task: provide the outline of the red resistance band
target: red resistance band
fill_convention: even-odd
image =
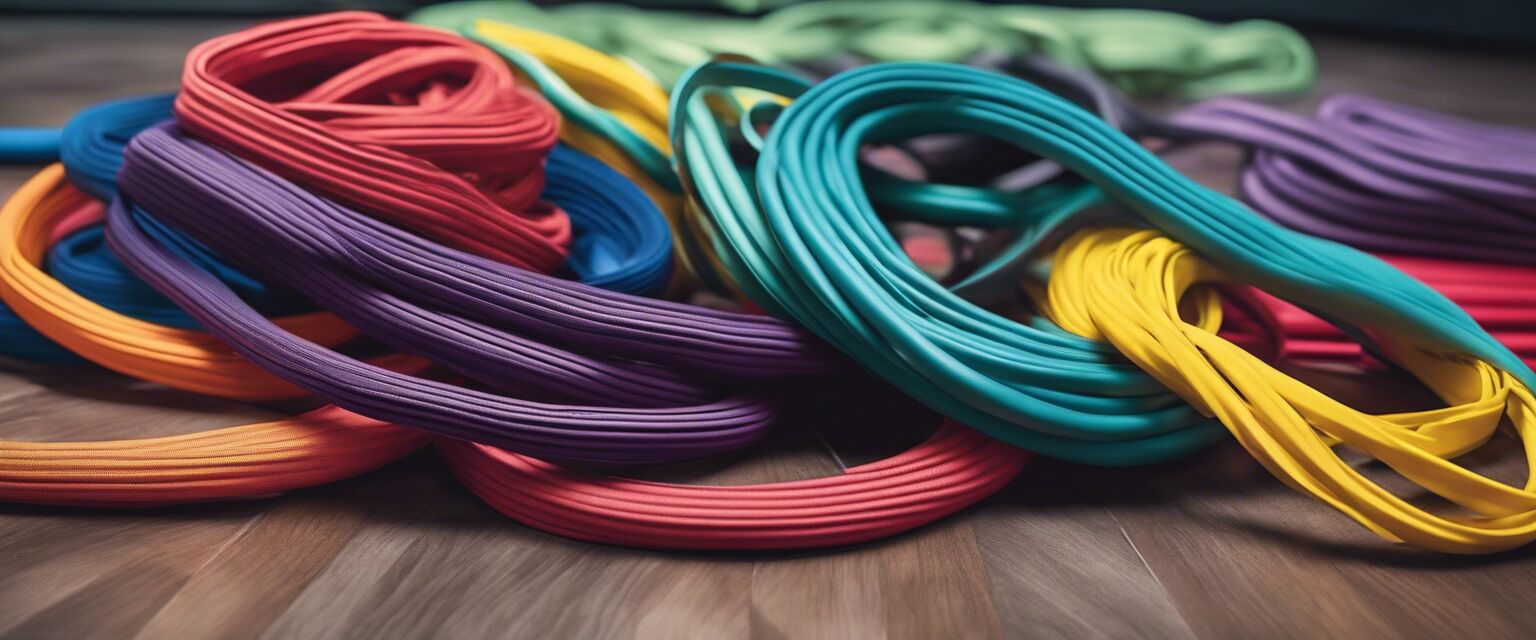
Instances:
[[[1527,266],[1473,262],[1450,259],[1390,255],[1381,258],[1439,291],[1465,310],[1485,329],[1529,364],[1536,365],[1536,294],[1536,266]],[[1328,323],[1293,305],[1260,293],[1260,298],[1277,319],[1284,336],[1283,357],[1300,360],[1359,361],[1365,357],[1359,344]],[[1254,335],[1260,331],[1245,314],[1233,314],[1221,332],[1230,338]]]
[[[932,436],[912,449],[884,460],[848,468],[842,475],[808,480],[737,486],[698,486],[635,480],[572,469],[505,450],[456,440],[438,439],[438,445],[456,476],[492,507],[529,527],[583,541],[661,549],[714,550],[808,549],[869,541],[910,530],[954,513],[994,493],[1017,475],[1031,455],[948,420]]]
[[[558,113],[536,92],[517,85],[509,67],[490,51],[452,33],[391,20],[368,12],[342,12],[270,23],[203,42],[189,53],[174,113],[183,127],[199,137],[336,200],[470,252],[535,271],[550,272],[563,262],[571,236],[570,222],[559,208],[538,200],[544,185],[543,161],[558,139]]]

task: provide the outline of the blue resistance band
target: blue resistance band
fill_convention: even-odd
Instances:
[[[0,164],[38,164],[50,162],[58,159],[61,134],[58,129],[13,127],[0,129]]]
[[[576,230],[575,245],[565,270],[571,278],[613,290],[644,295],[660,292],[671,273],[670,232],[653,202],[631,181],[586,154],[561,146],[552,151],[547,163],[545,198],[567,211]],[[107,201],[116,196],[116,177],[127,142],[140,131],[172,117],[173,94],[116,99],[81,111],[55,136],[57,152],[73,185],[91,195]],[[129,271],[106,246],[103,226],[97,223],[70,234],[49,250],[45,266],[51,275],[72,290],[112,310],[138,319],[178,328],[195,328],[199,325],[173,303]],[[159,243],[218,277],[263,314],[275,316],[311,311],[317,307],[297,294],[264,284],[232,266],[200,242],[162,224],[151,223],[143,229]],[[0,303],[0,354],[24,360],[57,364],[77,364],[85,361],[31,328],[9,308]]]

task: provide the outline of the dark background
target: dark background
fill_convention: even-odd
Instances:
[[[1178,12],[1216,20],[1256,18],[1280,20],[1296,26],[1443,41],[1453,41],[1469,45],[1507,47],[1536,47],[1536,3],[1529,0],[1049,0],[1035,4],[1077,7],[1143,8]],[[310,13],[348,9],[367,9],[400,16],[418,7],[437,3],[433,0],[0,0],[0,12],[192,15],[268,15]],[[767,9],[792,4],[797,0],[628,0],[623,3],[661,8],[711,10],[717,11]],[[537,4],[561,4],[559,0],[543,0]],[[1001,4],[1007,0],[982,0]]]

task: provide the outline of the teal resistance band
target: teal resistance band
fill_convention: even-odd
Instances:
[[[1194,248],[1234,277],[1321,313],[1345,326],[1370,328],[1372,336],[1482,358],[1531,383],[1536,376],[1449,300],[1379,260],[1339,244],[1283,229],[1258,217],[1237,202],[1183,177],[1124,135],[1075,105],[1028,82],[973,68],[939,63],[891,63],[849,71],[814,87],[782,71],[750,64],[717,62],[690,69],[672,94],[671,121],[675,158],[686,187],[714,226],[713,246],[745,292],[770,313],[799,322],[923,403],[1006,442],[1064,459],[1106,465],[1149,463],[1183,456],[1223,437],[1224,430],[1103,345],[1067,335],[1039,319],[1024,325],[977,307],[935,283],[907,259],[878,216],[860,169],[860,146],[940,133],[979,134],[1011,142],[1080,174],[1150,224]],[[743,88],[796,98],[787,108],[767,100],[744,106],[737,98]],[[907,184],[908,191],[953,190],[953,186]],[[963,208],[964,202],[936,199],[945,209]]]
[[[957,290],[984,295],[995,283],[1015,272],[1021,255],[1038,240],[1037,235],[1084,208],[1102,201],[1100,190],[1079,180],[1052,180],[1053,174],[1025,189],[994,190],[959,186],[923,185],[917,188],[876,168],[866,167],[873,197],[886,206],[891,219],[940,225],[1017,229],[1014,240],[957,284]],[[492,49],[533,81],[542,95],[558,109],[566,122],[603,137],[634,161],[650,179],[671,193],[682,190],[669,156],[636,133],[613,114],[586,101],[556,73],[532,55],[487,36],[475,27],[466,27],[462,35]],[[1105,118],[1124,119],[1123,114],[1109,112],[1123,105],[1082,89],[1091,84],[1080,80],[1067,86],[1085,94],[1082,98],[1105,112]],[[1052,78],[1075,73],[1040,59],[1021,73]],[[677,228],[685,239],[680,250],[694,252],[700,242],[685,223]],[[702,273],[709,288],[724,294],[731,289],[713,281],[718,274]],[[695,258],[693,264],[707,264],[706,260]]]

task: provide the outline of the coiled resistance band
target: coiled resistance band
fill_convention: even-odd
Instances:
[[[1445,295],[1466,311],[1498,340],[1530,364],[1536,361],[1536,298],[1529,294],[1536,289],[1536,267],[1405,256],[1384,256],[1385,260]],[[1286,338],[1284,353],[1293,358],[1358,360],[1362,355],[1361,347],[1336,328],[1301,309],[1277,300],[1269,299]]]
[[[151,126],[170,119],[175,98],[174,94],[139,96],[106,101],[81,110],[67,122],[62,132],[59,158],[71,183],[80,190],[105,202],[110,202],[116,195],[116,174],[121,167],[123,150],[134,135]]]
[[[810,338],[771,319],[718,312],[609,292],[527,272],[437,245],[310,194],[276,176],[195,141],[170,127],[142,133],[130,146],[121,179],[124,194],[159,218],[193,235],[263,277],[295,288],[393,348],[431,358],[499,391],[549,400],[542,402],[392,373],[300,340],[255,313],[200,270],[145,239],[122,205],[109,213],[109,240],[127,264],[241,353],[284,379],[360,414],[449,436],[556,458],[620,465],[688,458],[739,447],[754,440],[773,421],[773,407],[754,393],[716,389],[700,376],[745,380],[827,370],[831,361]],[[620,184],[623,178],[593,162]]]
[[[992,493],[1015,474],[1027,455],[953,425],[909,453],[829,479],[753,487],[687,487],[595,477],[480,444],[443,440],[455,472],[491,504],[526,524],[562,535],[611,543],[670,548],[792,548],[841,544],[889,535],[937,519]],[[263,252],[243,252],[234,244],[267,234],[245,221],[306,220],[305,228],[328,227],[334,235],[314,251],[339,241],[342,256],[377,252],[378,264],[358,264],[378,282],[406,282],[442,304],[456,297],[468,315],[490,317],[478,304],[520,306],[506,287],[515,271],[444,248],[435,251],[458,261],[454,269],[387,259],[399,255],[426,257],[431,245],[404,234],[378,233],[389,228],[355,224],[365,219],[312,198],[308,208],[284,201],[304,193],[258,190],[246,182],[261,171],[166,130],[154,130],[136,139],[123,175],[126,192],[253,267]],[[473,437],[570,459],[628,464],[696,454],[742,444],[713,424],[725,401],[672,414],[640,408],[617,410],[596,406],[580,409],[532,403],[544,420],[514,437],[491,438],[479,430]],[[122,207],[113,207],[110,237],[127,262],[256,360],[289,371],[264,342],[282,343],[243,323],[260,317],[223,311],[239,303],[214,280],[149,242]],[[663,335],[622,349],[630,353],[648,353],[652,361],[691,361],[690,368],[746,379],[770,375],[775,368],[826,367],[805,351],[776,366],[763,354],[775,341],[771,331],[758,330],[747,340],[675,340]],[[689,320],[668,312],[625,318],[640,304],[610,297],[599,309],[609,314],[609,338],[625,338],[624,318],[675,334],[711,323],[718,334],[744,324],[772,328],[772,321],[693,310]],[[638,389],[633,381],[594,385],[588,377],[565,385],[547,365],[542,372],[554,396],[594,402],[622,401],[642,406],[674,401],[669,389]],[[353,389],[322,388],[318,379],[305,381],[323,396],[344,401],[370,396],[368,385],[379,386],[390,400],[426,398],[420,391],[374,376],[364,380],[321,353],[300,359]],[[240,192],[263,203],[261,210],[236,211],[233,191],[224,188],[228,202],[164,199],[150,184],[179,171],[209,182],[195,189],[247,184]],[[407,337],[384,337],[385,329],[408,329],[408,318],[394,318],[388,327],[367,317],[357,324],[406,351],[418,344]],[[485,412],[494,407],[486,394],[460,388],[451,403],[452,410]],[[548,280],[526,292],[563,298],[594,296],[598,293]],[[465,358],[450,353],[437,358],[473,377],[495,383]],[[314,295],[335,311],[351,318],[361,310],[339,296]],[[665,368],[648,371],[651,387],[666,385]],[[431,274],[463,274],[433,286],[421,278]],[[471,344],[476,353],[498,354],[497,343]],[[502,415],[501,428],[512,430],[519,420]],[[528,327],[548,339],[555,327]],[[680,311],[680,306],[656,302],[659,311]],[[333,292],[347,283],[335,280],[324,284]],[[300,263],[298,274],[323,273]],[[359,411],[402,411],[368,405]],[[294,264],[297,251],[278,264]],[[584,431],[566,440],[562,431]],[[269,187],[283,184],[268,174]],[[178,163],[160,164],[182,154]]]
[[[1477,123],[1381,100],[1341,94],[1323,101],[1314,120],[1266,106],[1237,100],[1211,100],[1176,114],[1171,120],[1174,136],[1226,138],[1256,148],[1242,179],[1242,194],[1256,209],[1288,227],[1374,251],[1386,253],[1536,265],[1536,157],[1536,132]]]
[[[1382,258],[1450,297],[1502,342],[1530,362],[1536,355],[1536,308],[1527,295],[1534,273],[1532,234],[1536,202],[1536,132],[1482,124],[1372,98],[1344,94],[1324,100],[1314,120],[1255,104],[1224,100],[1198,104],[1157,127],[1160,135],[1184,142],[1217,137],[1255,148],[1241,179],[1242,195],[1257,211],[1286,226],[1382,253]],[[1324,321],[1290,305],[1271,301],[1287,333],[1286,354],[1301,358],[1358,358],[1360,346]]]
[[[1402,217],[1392,212],[1424,205],[1401,194],[1373,189],[1383,172],[1399,176],[1432,175],[1434,180],[1413,180],[1415,189],[1446,189],[1456,192],[1440,199],[1470,198],[1486,204],[1505,202],[1516,216],[1520,202],[1477,185],[1477,176],[1519,186],[1519,164],[1503,160],[1517,158],[1530,147],[1531,132],[1450,119],[1442,115],[1355,95],[1327,99],[1319,112],[1331,115],[1310,121],[1251,103],[1239,106],[1262,116],[1239,127],[1236,120],[1205,116],[1208,105],[1192,107],[1175,124],[1144,114],[1111,88],[1090,76],[1043,67],[1038,59],[1011,62],[1025,67],[1027,76],[1044,76],[1093,99],[1096,108],[1111,123],[1131,134],[1190,142],[1210,138],[1206,130],[1246,132],[1222,137],[1253,142],[1258,148],[1243,178],[1244,196],[1261,215],[1277,209],[1284,213],[1270,217],[1284,224],[1297,219],[1296,228],[1353,243],[1387,248],[1378,256],[1450,298],[1496,338],[1529,363],[1536,357],[1536,304],[1526,294],[1536,272],[1523,265],[1396,254],[1428,246],[1457,255],[1475,255],[1487,236],[1508,235],[1491,230],[1466,232],[1476,236],[1470,244],[1447,248],[1440,234],[1456,219],[1455,208]],[[1259,297],[1269,307],[1265,319],[1278,325],[1283,336],[1283,356],[1305,360],[1360,360],[1362,346],[1328,322],[1271,296]],[[1245,315],[1229,318],[1223,334],[1248,341],[1268,337],[1271,328],[1244,321]],[[1419,148],[1437,148],[1435,133],[1452,142],[1449,153],[1426,157]],[[1348,155],[1333,148],[1357,149],[1356,138],[1381,153]],[[1370,227],[1385,228],[1418,238],[1405,244],[1399,235],[1378,236]],[[1356,229],[1339,230],[1334,221],[1366,220]],[[999,268],[992,275],[1017,275],[1017,268]],[[1286,125],[1266,129],[1258,124],[1272,120]],[[1356,130],[1335,135],[1337,126],[1347,126]],[[952,168],[937,166],[936,173],[955,172]],[[971,155],[1001,155],[979,153],[973,145]],[[1425,220],[1435,227],[1418,228]]]
[[[268,494],[350,477],[392,461],[426,443],[426,435],[329,407],[289,419],[173,437],[108,442],[42,443],[0,441],[0,501],[96,506],[146,506]],[[547,195],[570,211],[577,225],[576,250],[566,267],[576,276],[604,286],[640,291],[656,289],[665,279],[668,255],[664,222],[634,205],[643,198],[632,187],[627,191],[593,178],[591,160],[563,153],[550,159]],[[81,206],[99,207],[77,191],[63,184],[56,166],[27,184],[7,206],[6,218],[24,212],[23,225],[47,228],[52,220],[67,220],[71,209]],[[160,228],[151,235],[158,241],[181,237],[177,231]],[[391,366],[414,371],[422,367],[397,358]],[[98,319],[113,322],[111,312],[97,309]],[[45,277],[35,273],[31,285],[48,285]],[[77,299],[73,306],[89,309],[89,303]],[[119,317],[117,323],[133,324]]]
[[[1386,353],[1449,403],[1447,408],[1383,415],[1360,413],[1270,367],[1258,357],[1216,336],[1222,308],[1210,285],[1228,282],[1222,273],[1195,252],[1155,231],[1119,228],[1084,229],[1066,240],[1054,255],[1048,287],[1034,289],[1048,316],[1062,327],[1084,337],[1105,340],[1202,411],[1218,418],[1269,471],[1296,489],[1325,502],[1384,537],[1447,553],[1486,553],[1515,548],[1536,539],[1536,474],[1516,488],[1471,472],[1447,460],[1479,448],[1494,435],[1502,417],[1508,416],[1524,445],[1528,465],[1536,469],[1536,449],[1531,446],[1536,419],[1536,403],[1524,382],[1480,359],[1431,351],[1409,341],[1383,340]],[[1412,504],[1366,478],[1333,450],[1340,443],[1370,455],[1417,485],[1465,510],[1466,514],[1439,515]]]
[[[555,110],[534,92],[518,86],[507,66],[488,50],[454,35],[361,12],[339,12],[266,24],[206,41],[190,51],[175,109],[178,122],[198,136],[329,197],[472,252],[545,273],[561,265],[571,229],[563,212],[538,199],[543,188],[542,161],[556,141],[559,123]]]
[[[1288,300],[1301,300],[1343,326],[1360,327],[1438,352],[1471,354],[1521,378],[1532,378],[1530,370],[1448,300],[1373,257],[1343,246],[1282,229],[1255,216],[1233,200],[1196,185],[1087,112],[1027,82],[955,65],[910,63],[877,65],[841,74],[813,88],[785,73],[752,65],[716,63],[695,68],[673,93],[673,145],[686,185],[715,225],[715,248],[749,296],[770,312],[799,322],[925,404],[1002,440],[1049,455],[1098,464],[1132,464],[1178,457],[1218,439],[1220,428],[1150,378],[1129,369],[1103,345],[1005,319],[970,304],[935,284],[900,253],[876,216],[860,176],[857,150],[865,144],[935,133],[967,132],[1005,139],[1069,168],[1234,275]],[[703,100],[731,101],[730,91],[744,87],[796,98],[778,115],[765,139],[756,137],[757,126],[780,110],[760,104],[733,122],[727,110],[710,109]],[[754,167],[740,160],[753,144],[761,148]]]
[[[56,239],[45,262],[49,274],[69,289],[109,309],[148,322],[182,328],[193,328],[195,323],[167,299],[132,275],[105,247],[99,207],[85,207],[80,216],[60,223],[51,234]],[[71,182],[88,194],[109,201],[116,193],[115,178],[122,161],[122,150],[132,136],[151,125],[171,118],[172,95],[134,97],[106,102],[81,111],[66,124],[61,137],[60,157]],[[160,240],[217,275],[260,311],[269,315],[286,315],[312,310],[312,305],[289,292],[274,289],[234,269],[194,241],[169,232]],[[78,363],[83,359],[44,337],[5,306],[0,305],[0,353],[27,360],[54,363]]]
[[[261,401],[305,395],[302,391],[238,357],[219,341],[198,331],[160,325],[129,317],[96,303],[60,283],[41,269],[45,252],[61,224],[91,218],[92,211],[100,212],[100,204],[74,188],[65,188],[63,167],[54,164],[34,177],[0,209],[0,300],[33,328],[51,340],[86,359],[128,375],[190,391],[238,400]],[[358,331],[327,313],[310,313],[278,319],[280,325],[321,344],[339,345],[356,337]],[[393,356],[377,360],[389,366],[405,366],[415,359]]]
[[[799,481],[739,486],[690,486],[601,476],[487,446],[459,441],[438,442],[456,477],[497,510],[532,527],[578,540],[662,549],[729,550],[797,549],[852,544],[896,534],[947,516],[997,491],[1018,473],[1029,454],[948,421],[933,436],[912,449],[885,460],[849,468],[840,476]]]
[[[335,16],[279,23],[260,28],[257,35],[280,33],[287,24],[311,69],[328,68],[339,72],[320,87],[300,87],[315,91],[341,91],[335,95],[311,94],[310,99],[382,99],[383,105],[334,106],[356,117],[325,117],[325,131],[313,142],[335,153],[325,157],[340,161],[369,161],[366,171],[410,165],[404,174],[379,175],[390,185],[418,187],[409,197],[416,207],[431,206],[447,189],[449,199],[462,200],[475,192],[464,179],[415,157],[381,147],[369,135],[401,138],[409,149],[450,166],[496,161],[485,156],[514,153],[543,155],[520,126],[541,132],[540,118],[553,115],[537,97],[515,93],[510,74],[492,54],[472,44],[417,27],[385,21],[374,15],[340,14]],[[120,324],[114,314],[93,317],[95,305],[86,304],[64,313],[61,309],[41,310],[27,320],[49,336],[94,361],[123,372],[184,389],[239,399],[258,400],[299,394],[299,390],[260,371],[208,338],[141,324]],[[302,335],[331,346],[354,337],[357,332],[327,314],[310,314],[290,322]],[[486,171],[475,176],[495,183],[496,197],[541,186],[540,169],[531,175]],[[328,20],[355,27],[357,43],[328,50],[336,35],[323,33]],[[275,117],[280,120],[295,113],[318,117],[323,106],[289,100]],[[262,59],[283,83],[303,82],[302,74],[282,73],[281,55]],[[253,97],[212,79],[213,94]],[[17,263],[12,283],[43,275]],[[265,76],[249,79],[253,90],[266,91]],[[508,100],[533,111],[531,115],[508,110]],[[347,129],[367,129],[362,138],[347,137]],[[290,133],[308,132],[301,117]],[[544,216],[563,226],[563,213]],[[347,152],[353,144],[365,144],[359,155]],[[391,102],[412,101],[417,105],[389,107]],[[398,32],[406,34],[398,43],[389,35]],[[436,190],[419,180],[438,183]],[[77,295],[63,298],[84,303]],[[360,178],[353,186],[371,184]],[[262,102],[257,109],[277,106]]]
[[[678,179],[670,163],[670,145],[666,139],[666,94],[631,66],[561,37],[481,19],[463,30],[466,36],[487,45],[528,76],[565,118],[561,138],[574,145],[592,152],[644,187],[672,222],[675,250],[681,266],[696,278],[687,284],[701,284],[710,290],[744,299],[713,252],[706,250],[710,227],[694,210],[683,206]],[[941,218],[933,221],[952,224],[1013,225],[1021,218],[1039,226],[1038,219],[1060,219],[1098,200],[1098,191],[1086,185],[1052,185],[1036,189],[1058,177],[1061,167],[1043,159],[997,179],[1016,194],[1003,205],[1023,210],[1024,214],[1008,218],[970,206],[939,211],[932,203],[965,201],[965,189],[903,184],[898,188],[876,189],[875,199],[888,205],[894,219],[905,219],[904,211],[921,210]],[[1090,104],[1113,124],[1121,122],[1123,105],[1100,84],[1081,79],[1081,73],[1036,57],[1011,66],[1017,74],[1049,80]],[[1037,238],[1022,232],[1017,242],[987,264],[973,266],[959,289],[976,289],[1015,273],[1023,258],[1023,251]],[[978,200],[1001,200],[994,193],[975,194]]]
[[[1317,71],[1310,47],[1298,33],[1276,22],[1248,21],[1220,26],[1176,14],[1152,11],[1092,10],[918,0],[831,0],[796,4],[753,19],[643,10],[608,3],[579,3],[547,8],[516,0],[450,2],[421,9],[409,16],[411,21],[460,31],[482,17],[572,38],[595,49],[631,59],[671,86],[688,67],[722,53],[744,54],[771,64],[798,64],[852,56],[869,61],[919,60],[961,62],[983,52],[1010,55],[1039,52],[1078,68],[1089,68],[1125,90],[1138,95],[1172,93],[1192,100],[1212,95],[1299,92],[1311,87]]]
[[[561,535],[611,543],[654,547],[718,549],[812,547],[855,542],[893,534],[945,516],[991,493],[1016,474],[1027,455],[952,424],[912,452],[829,479],[749,487],[688,487],[596,477],[481,444],[450,440],[441,442],[456,472],[491,504],[526,524]],[[704,406],[671,417],[637,408],[616,413],[597,405],[580,410],[544,404],[545,426],[520,438],[497,439],[562,458],[611,463],[648,462],[664,455],[697,455],[714,447],[721,434],[708,432]],[[261,194],[262,210],[234,211],[228,203],[186,200],[175,206],[145,188],[160,172],[181,171],[219,185],[245,184],[249,176],[236,177],[232,171],[260,171],[203,146],[198,163],[184,157],[174,167],[157,165],[178,153],[196,153],[201,146],[168,130],[154,130],[136,139],[123,175],[125,190],[152,211],[160,212],[244,262],[258,259],[232,245],[240,239],[265,237],[265,232],[246,226],[245,219],[265,220],[298,209],[276,193]],[[215,332],[223,332],[233,315],[217,311],[235,302],[226,289],[215,304],[216,282],[147,242],[123,207],[113,207],[111,239],[128,262],[183,303]],[[431,246],[402,233],[394,242],[360,224],[351,230],[340,207],[316,205],[303,226],[330,227],[345,256],[373,251],[382,256],[421,254]],[[663,390],[628,389],[622,379],[596,385],[588,378],[548,389],[556,397],[645,405],[673,399]],[[466,273],[471,277],[461,283],[494,288],[492,263],[441,248],[437,250],[463,261],[456,268],[413,269],[418,273]],[[694,367],[713,366],[718,375],[731,367],[752,366],[752,370],[732,372],[737,378],[765,376],[773,366],[741,361],[742,352]],[[392,399],[421,395],[372,380],[355,380],[343,370],[325,373],[347,385],[381,385]],[[255,344],[249,353],[264,363],[261,329],[221,334]],[[384,326],[365,319],[357,324],[397,346],[411,350],[409,339],[384,337]],[[380,265],[368,267],[380,280],[425,283]],[[484,394],[458,388],[458,411],[486,402]],[[315,296],[348,318],[359,311],[338,296]],[[297,264],[295,272],[312,276],[324,272],[289,254],[280,264]],[[470,375],[490,380],[451,354],[437,358]],[[441,298],[456,292],[476,291],[449,281],[428,294]],[[540,295],[593,293],[547,283]],[[721,354],[732,345],[718,342],[693,345],[692,350]],[[493,291],[479,291],[478,299],[497,305],[513,302]],[[579,426],[587,431],[570,443],[561,443],[560,430]],[[328,369],[334,361],[312,357],[302,359],[307,366]],[[666,383],[662,368],[648,374],[652,386]],[[357,395],[317,389],[324,396],[343,400]],[[493,344],[470,344],[479,353],[497,353]],[[714,315],[698,309],[691,325]],[[671,433],[668,423],[683,422],[685,432]],[[772,327],[766,319],[745,317],[742,321]],[[797,368],[815,364],[800,353]],[[239,191],[252,198],[260,191],[249,186]],[[667,348],[658,339],[644,349]],[[407,323],[396,317],[392,327],[397,331]],[[750,341],[767,345],[766,335]],[[647,413],[660,420],[646,425]],[[230,229],[220,238],[214,229]]]
[[[426,443],[423,433],[374,421],[330,407],[289,419],[173,437],[99,442],[36,443],[0,440],[0,501],[89,506],[148,506],[269,494],[346,478],[387,464]],[[100,210],[100,204],[65,182],[63,168],[53,165],[22,186],[0,211],[0,256],[0,292],[11,305],[39,311],[28,315],[42,326],[79,332],[82,345],[105,345],[84,351],[100,358],[99,350],[120,353],[123,360],[148,351],[147,361],[176,354],[153,341],[160,335],[196,336],[193,332],[166,328],[122,316],[78,296],[37,269],[51,227],[85,207]],[[194,342],[183,340],[180,355],[185,360],[198,355]],[[237,388],[249,380],[214,381]],[[119,325],[117,331],[96,333],[102,326]]]

